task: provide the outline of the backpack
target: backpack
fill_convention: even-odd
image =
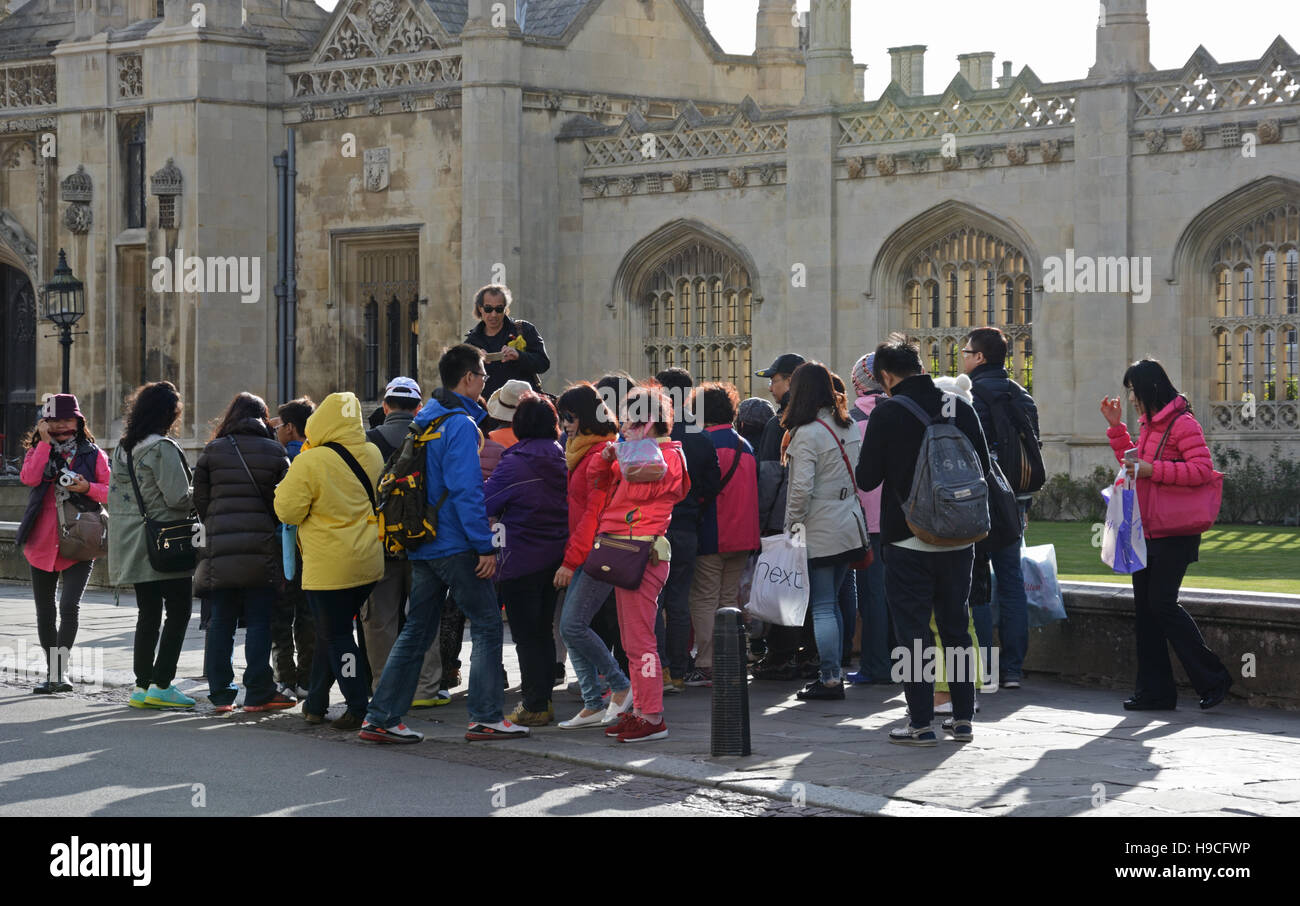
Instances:
[[[457,413],[447,413],[435,419],[427,426],[412,424],[401,444],[386,461],[377,489],[377,511],[381,544],[388,559],[404,559],[409,550],[434,540],[437,534],[438,512],[449,494],[445,490],[436,505],[429,505],[425,478],[426,444],[442,436],[441,426],[448,418]]]
[[[980,461],[968,437],[955,424],[955,419],[931,418],[915,400],[897,394],[891,399],[901,404],[926,425],[907,500],[901,503],[909,530],[923,542],[945,547],[961,547],[982,540],[990,531],[989,491]]]
[[[992,438],[991,450],[1013,490],[1017,494],[1035,493],[1044,486],[1046,478],[1039,440],[1025,411],[1006,393],[998,395],[986,388],[981,388],[978,382],[972,382],[971,392],[988,406],[996,437]],[[1019,390],[1020,385],[1011,382]]]

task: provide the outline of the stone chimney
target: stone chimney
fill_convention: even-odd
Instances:
[[[799,28],[794,24],[790,0],[760,0],[756,20],[756,55],[760,64],[771,62],[793,62],[802,63],[802,56],[799,52]]]
[[[960,73],[975,90],[987,90],[993,88],[993,63],[995,54],[991,52],[979,52],[967,54],[958,55]]]
[[[1146,0],[1102,0],[1101,13],[1098,24],[1096,62],[1089,72],[1088,78],[1103,78],[1124,76],[1153,71],[1150,60],[1150,32]]]
[[[810,19],[810,45],[806,55],[805,84],[805,104],[812,106],[844,104],[854,102],[854,66],[851,48],[851,13],[850,0],[811,0]]]
[[[904,94],[911,96],[919,96],[924,94],[924,55],[927,48],[924,44],[890,48],[888,51],[891,57],[891,80],[899,85]]]
[[[1013,65],[1011,61],[1003,61],[1003,72],[998,81],[999,87],[1005,87],[1014,80],[1012,69]]]
[[[855,94],[858,101],[865,101],[865,79],[868,68],[868,64],[854,64],[855,88]]]

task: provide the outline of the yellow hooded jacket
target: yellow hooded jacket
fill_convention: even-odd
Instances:
[[[307,590],[331,590],[351,588],[379,581],[384,575],[384,557],[370,500],[357,477],[337,451],[323,446],[327,442],[338,442],[352,454],[375,486],[385,465],[378,447],[366,441],[359,402],[352,392],[329,394],[306,422],[306,442],[275,491],[275,512],[282,522],[299,526],[298,541],[303,557],[302,589]]]

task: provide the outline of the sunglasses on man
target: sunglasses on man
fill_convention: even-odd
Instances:
[[[503,314],[506,309],[505,305],[494,306],[484,305],[481,310],[485,313],[490,313]]]

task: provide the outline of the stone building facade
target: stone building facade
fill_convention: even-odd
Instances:
[[[620,367],[640,376],[672,363],[764,394],[752,372],[786,350],[824,360],[841,373],[893,329],[917,337],[933,372],[952,371],[962,337],[975,325],[998,324],[1014,339],[1013,371],[1039,398],[1049,471],[1084,471],[1108,456],[1097,402],[1118,393],[1125,364],[1147,353],[1163,359],[1214,437],[1245,448],[1300,447],[1297,284],[1300,280],[1300,56],[1282,39],[1262,34],[1260,58],[1221,64],[1199,47],[1179,69],[1152,69],[1145,0],[1104,0],[1093,69],[1072,82],[1042,83],[1028,66],[995,79],[993,53],[965,53],[943,93],[923,96],[924,46],[892,48],[891,85],[869,102],[850,50],[850,0],[815,0],[803,23],[792,19],[789,0],[760,0],[754,54],[725,54],[708,32],[700,0],[345,0],[329,15],[308,0],[211,0],[197,25],[192,0],[32,0],[0,25],[0,269],[7,454],[41,394],[58,388],[59,348],[36,322],[37,296],[62,247],[87,289],[86,331],[73,348],[73,379],[97,433],[116,439],[123,396],[141,380],[172,379],[188,401],[184,436],[196,447],[233,393],[248,388],[276,402],[281,328],[276,271],[279,226],[274,158],[294,139],[294,392],[315,396],[350,388],[371,402],[397,372],[434,382],[438,352],[471,325],[474,289],[502,278],[515,290],[515,313],[540,327],[554,362],[546,387]],[[256,301],[203,284],[155,289],[153,261],[191,256],[261,262]]]

